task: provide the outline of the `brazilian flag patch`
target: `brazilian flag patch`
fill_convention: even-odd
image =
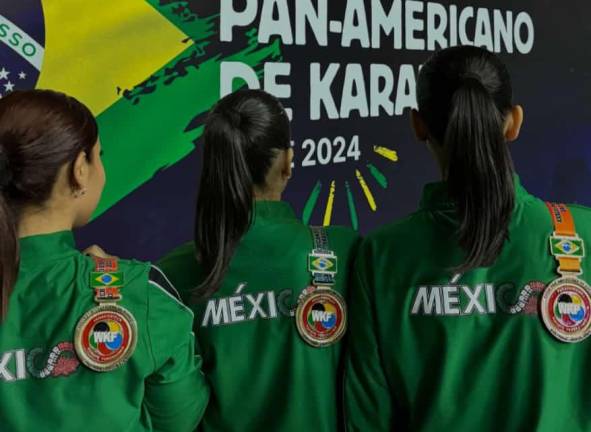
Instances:
[[[552,255],[560,257],[561,256],[566,257],[581,258],[585,257],[584,244],[582,239],[574,238],[570,239],[570,238],[559,237],[551,236],[550,241],[551,251]]]
[[[108,273],[98,272],[91,272],[90,281],[91,287],[117,286],[121,286],[124,285],[124,274],[121,272],[112,272]]]
[[[310,272],[315,273],[337,273],[337,256],[332,256],[322,255],[310,254],[308,258],[308,267]]]

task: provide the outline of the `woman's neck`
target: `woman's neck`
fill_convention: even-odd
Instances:
[[[18,234],[19,238],[27,237],[31,236],[71,230],[73,226],[73,221],[69,218],[63,212],[50,209],[29,208],[22,210],[18,224]]]
[[[280,192],[272,191],[257,191],[255,190],[254,196],[256,201],[281,201],[282,195]]]

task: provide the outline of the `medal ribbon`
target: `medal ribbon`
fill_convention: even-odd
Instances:
[[[92,257],[95,262],[95,271],[103,273],[110,272],[118,272],[118,260],[115,258],[102,258],[94,256]]]
[[[554,232],[550,239],[551,254],[556,258],[559,264],[558,272],[561,274],[565,273],[578,274],[582,274],[581,263],[584,253],[584,248],[582,239],[576,234],[575,223],[572,214],[567,206],[561,203],[553,203],[547,202],[546,204],[551,214],[554,226]],[[561,246],[561,244],[566,244],[568,248]]]
[[[337,265],[338,261],[337,257],[332,250],[330,250],[328,238],[326,231],[321,227],[311,227],[314,247],[312,251],[308,256],[308,268],[312,276],[312,284],[315,286],[327,286],[334,285],[335,281],[335,277],[338,270]]]
[[[320,227],[311,227],[312,235],[313,235],[314,249],[315,250],[323,252],[331,252],[329,249],[329,244],[327,235],[325,230]]]
[[[117,258],[101,258],[94,256],[95,268],[90,277],[90,285],[95,289],[95,301],[100,304],[105,303],[115,303],[122,299],[120,289],[124,283],[124,278],[123,273],[119,272],[118,262]]]
[[[77,323],[74,334],[74,345],[77,356],[89,369],[99,372],[105,372],[113,370],[121,366],[133,355],[137,341],[137,323],[133,315],[125,308],[117,304],[122,298],[120,291],[125,281],[124,273],[119,269],[117,258],[101,258],[92,256],[95,266],[89,273],[90,286],[94,291],[94,299],[98,304],[83,315]],[[96,329],[97,322],[110,327],[112,322],[118,323],[118,340],[111,346],[107,345],[116,341],[114,339],[98,339],[97,334],[105,331]],[[106,344],[107,350],[98,346]]]

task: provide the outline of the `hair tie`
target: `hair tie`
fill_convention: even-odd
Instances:
[[[236,110],[232,108],[231,108],[226,111],[226,114],[232,125],[233,126],[239,128],[242,122],[242,117],[241,113]]]
[[[462,85],[467,84],[473,82],[477,82],[479,85],[484,86],[484,85],[479,75],[476,74],[471,72],[468,72],[461,77],[461,83]]]

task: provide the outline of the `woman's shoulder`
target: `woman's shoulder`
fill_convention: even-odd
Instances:
[[[547,202],[536,197],[535,199],[528,202],[529,205],[524,208],[524,213],[522,223],[528,226],[541,226],[545,228],[548,226],[551,230],[552,220],[550,212],[547,206]],[[565,204],[570,211],[574,220],[577,233],[588,239],[591,235],[591,208],[577,203],[567,203]]]
[[[135,307],[147,306],[150,297],[162,298],[165,303],[171,300],[176,303],[182,300],[176,288],[164,271],[158,266],[146,261],[142,261],[134,259],[124,259],[109,256],[99,257],[79,254],[84,263],[81,267],[82,271],[88,274],[88,279],[91,287],[120,287],[125,303],[132,303]]]
[[[351,228],[343,226],[335,225],[336,226],[327,227],[326,229],[330,247],[332,249],[343,259],[348,262],[348,261],[353,259],[357,252],[358,246],[361,238],[359,233]]]
[[[171,269],[177,266],[182,266],[187,265],[194,266],[197,262],[196,257],[197,255],[195,243],[191,241],[181,245],[170,251],[157,261],[157,265],[165,272],[169,269]]]
[[[575,222],[575,228],[578,234],[582,237],[587,240],[591,240],[591,208],[577,203],[573,204],[569,204],[568,206],[571,211],[573,218]]]
[[[582,223],[587,223],[591,223],[591,220],[588,222],[587,218],[591,215],[591,207],[588,207],[584,205],[576,203],[571,203],[573,204],[568,204],[569,209],[571,209],[571,213],[572,211],[574,218],[578,216],[582,219]]]
[[[430,228],[432,220],[426,212],[419,210],[408,215],[400,219],[392,221],[376,228],[368,233],[363,240],[363,244],[384,244],[391,243],[393,239],[411,237],[417,240],[428,232]]]
[[[78,259],[84,263],[78,267],[82,271],[88,273],[92,285],[96,282],[97,286],[103,283],[107,285],[118,286],[115,284],[122,284],[126,285],[130,284],[145,283],[150,267],[150,263],[133,259],[125,259],[108,255],[100,256],[89,255],[87,251],[78,253]]]
[[[327,227],[325,228],[330,240],[335,239],[342,242],[349,243],[354,243],[358,242],[361,237],[358,232],[349,227],[338,225]]]
[[[202,271],[201,266],[197,258],[197,250],[194,242],[188,242],[174,249],[157,261],[156,265],[159,269],[177,290],[180,292],[182,297],[196,286],[200,284],[202,277]]]
[[[143,304],[147,309],[148,315],[148,319],[159,316],[161,317],[166,316],[167,311],[171,313],[181,312],[192,317],[192,312],[184,306],[180,293],[172,279],[159,265],[147,262],[132,259],[130,260],[120,260],[121,276],[125,278],[125,286],[122,291],[125,298],[139,306]],[[182,321],[185,318],[179,317]]]

